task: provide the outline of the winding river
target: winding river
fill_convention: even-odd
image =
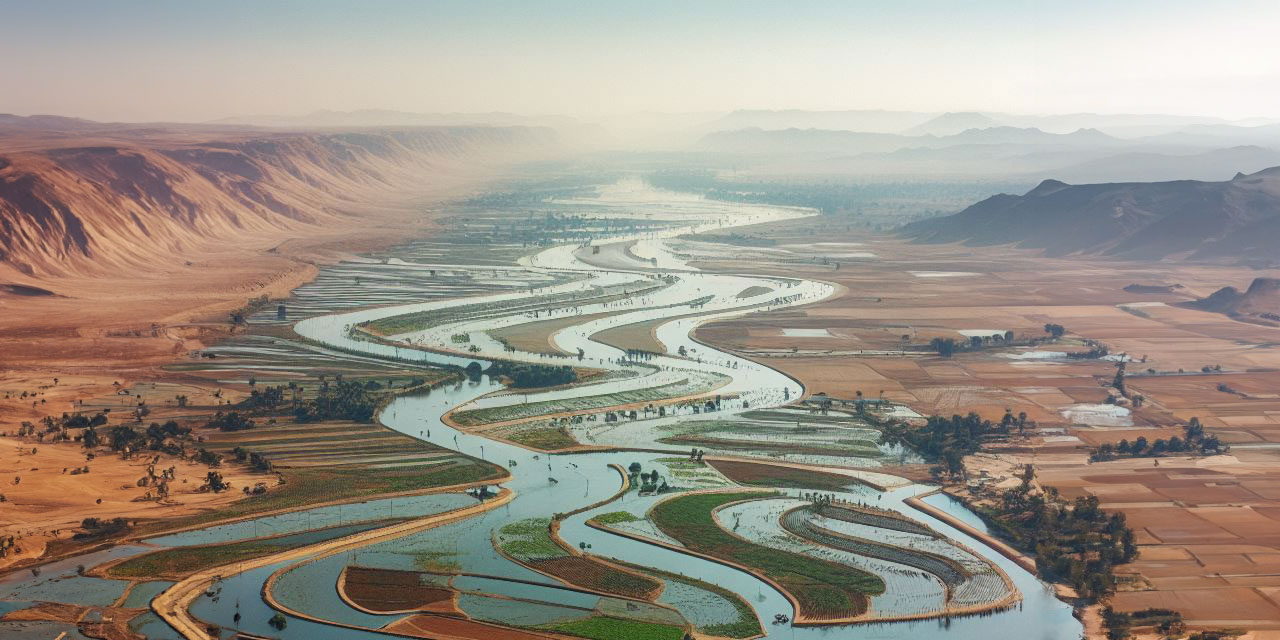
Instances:
[[[810,304],[836,294],[835,286],[817,281],[697,271],[671,248],[677,235],[812,215],[802,210],[720,203],[651,191],[631,181],[603,190],[598,205],[617,210],[618,215],[668,221],[665,230],[546,248],[523,258],[519,268],[554,275],[558,284],[537,289],[357,310],[306,319],[294,326],[299,335],[332,348],[369,357],[463,366],[499,358],[558,364],[572,360],[508,349],[485,332],[539,319],[526,310],[451,321],[392,338],[406,347],[363,338],[351,329],[363,323],[408,313],[486,304],[519,306],[522,301],[558,300],[618,289],[632,292],[558,312],[583,316],[585,320],[557,331],[551,341],[585,365],[606,371],[604,381],[534,394],[503,393],[502,386],[484,376],[455,386],[395,399],[378,416],[384,425],[407,435],[509,467],[512,477],[502,484],[515,494],[509,503],[470,518],[331,556],[288,561],[225,576],[214,591],[197,598],[190,610],[198,619],[251,633],[287,638],[389,638],[376,630],[404,616],[363,613],[344,602],[332,586],[347,565],[401,569],[420,569],[424,558],[443,558],[468,573],[519,578],[533,584],[492,581],[475,587],[488,593],[539,599],[539,586],[557,583],[496,553],[490,537],[506,523],[570,511],[608,499],[619,490],[619,475],[609,464],[666,469],[663,459],[688,453],[654,441],[661,425],[694,417],[678,410],[661,417],[574,426],[573,433],[584,443],[629,449],[668,450],[665,454],[629,450],[548,454],[449,426],[445,416],[454,411],[511,407],[534,403],[701,381],[724,398],[717,420],[762,408],[781,407],[804,393],[800,385],[780,372],[691,340],[691,330],[704,321],[763,310]],[[658,498],[629,492],[616,501],[565,518],[559,533],[569,545],[589,545],[594,554],[698,578],[736,592],[757,611],[767,635],[784,638],[903,638],[1076,640],[1082,627],[1047,585],[979,541],[905,504],[905,500],[935,489],[866,469],[850,471],[889,489],[882,492],[863,486],[840,496],[894,510],[928,526],[1002,569],[1022,596],[1019,606],[980,616],[808,627],[768,624],[775,612],[795,616],[790,601],[768,584],[747,573],[700,558],[585,526],[593,515],[622,509],[641,514]],[[872,615],[907,615],[937,599],[942,586],[926,577],[888,581],[890,592],[872,599]],[[668,319],[654,330],[665,351],[639,363],[629,361],[623,351],[592,339],[596,333],[613,327]],[[274,573],[273,594],[282,608],[307,618],[290,616],[287,628],[278,631],[265,624],[274,612],[261,598],[263,583]],[[736,515],[746,522],[776,523],[776,506],[765,501]],[[494,603],[473,598],[477,609],[495,616],[532,616],[523,622],[537,622],[537,607],[504,612]],[[210,539],[208,533],[194,532],[159,542],[191,544]],[[459,350],[450,338],[462,332],[472,336],[470,353]],[[859,565],[873,571],[893,571],[893,562],[863,562]],[[172,630],[154,624],[143,631],[156,637],[172,637]],[[938,507],[966,518],[963,506],[938,501]],[[452,500],[437,497],[440,512],[457,506]],[[459,269],[466,265],[420,265],[424,268]],[[401,514],[413,501],[401,498]]]

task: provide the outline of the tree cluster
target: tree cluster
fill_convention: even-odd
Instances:
[[[982,509],[1000,534],[1012,541],[1018,548],[1034,554],[1038,572],[1048,581],[1065,583],[1073,587],[1082,600],[1092,603],[1112,592],[1115,587],[1114,566],[1132,561],[1138,556],[1138,550],[1133,530],[1128,527],[1123,513],[1107,513],[1101,510],[1097,496],[1080,497],[1070,503],[1061,499],[1052,487],[1043,493],[1035,491],[1030,482],[1003,492],[994,507]]]
[[[326,379],[322,379],[315,398],[300,403],[294,411],[295,418],[301,422],[307,422],[330,419],[342,419],[360,422],[370,422],[381,400],[376,392],[382,387],[376,383],[369,384],[356,381],[345,381],[339,375],[332,384]]]
[[[497,376],[507,378],[513,388],[535,388],[556,386],[574,383],[577,379],[577,372],[572,367],[565,365],[556,366],[552,365],[531,364],[497,361],[492,364],[486,372],[489,376]]]
[[[1105,461],[1120,458],[1143,457],[1157,457],[1176,454],[1213,455],[1223,453],[1226,449],[1217,436],[1206,435],[1203,426],[1194,416],[1186,427],[1184,439],[1174,436],[1168,439],[1157,439],[1151,443],[1145,436],[1139,436],[1132,443],[1123,438],[1118,444],[1103,443],[1091,455],[1092,461]]]
[[[928,417],[925,427],[914,428],[902,423],[887,424],[882,429],[880,439],[881,444],[903,444],[911,447],[927,460],[940,465],[941,471],[953,478],[965,476],[964,457],[976,452],[984,441],[994,436],[1007,434],[1010,427],[1006,424],[997,424],[983,419],[974,411],[965,416],[954,415],[949,418],[935,415]]]

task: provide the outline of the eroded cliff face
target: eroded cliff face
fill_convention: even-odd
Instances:
[[[413,193],[441,175],[547,153],[555,144],[552,130],[526,127],[441,127],[328,133],[234,132],[223,139],[201,135],[164,135],[110,136],[105,143],[77,145],[61,141],[44,149],[22,145],[8,154],[0,144],[0,263],[36,280],[125,273],[161,262],[170,263],[208,247],[264,236],[286,236],[359,223],[370,205]]]

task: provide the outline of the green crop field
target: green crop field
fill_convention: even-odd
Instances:
[[[867,606],[867,596],[882,593],[886,587],[881,579],[869,573],[850,567],[796,553],[774,549],[740,539],[721,528],[711,515],[716,508],[732,502],[769,495],[756,492],[739,492],[685,495],[659,503],[652,511],[652,519],[663,533],[679,541],[691,550],[751,567],[778,582],[797,599],[802,613],[815,618],[841,618],[863,613]]]

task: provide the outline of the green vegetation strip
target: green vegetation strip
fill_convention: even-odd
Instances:
[[[498,540],[500,549],[519,560],[527,562],[533,560],[568,556],[569,554],[550,538],[550,518],[531,518],[504,525],[499,531]]]
[[[684,631],[681,627],[603,616],[595,616],[590,618],[542,625],[536,628],[552,631],[561,632],[593,640],[614,640],[622,638],[629,640],[681,640],[684,636]]]
[[[757,492],[696,494],[677,497],[660,503],[653,508],[651,516],[658,529],[693,551],[753,568],[775,581],[796,598],[801,614],[816,619],[835,619],[853,617],[866,611],[868,595],[884,593],[884,582],[875,575],[850,567],[796,553],[775,549],[744,540],[725,531],[714,520],[713,511],[719,507],[738,501],[767,497]]]
[[[456,423],[463,426],[473,426],[521,419],[556,413],[600,409],[621,405],[634,404],[657,401],[670,398],[699,394],[714,388],[722,376],[718,376],[702,384],[690,385],[688,381],[680,381],[656,387],[589,396],[470,410],[451,414],[450,418]]]
[[[546,451],[552,451],[572,447],[580,444],[562,427],[556,427],[548,426],[539,428],[521,429],[504,435],[507,440],[535,449]]]
[[[506,475],[502,469],[493,465],[469,460],[470,464],[451,465],[442,469],[424,472],[417,468],[370,469],[366,467],[286,469],[283,473],[287,484],[273,488],[263,495],[246,498],[219,509],[189,517],[151,523],[135,533],[154,534],[163,531],[177,530],[212,522],[233,519],[268,512],[296,509],[316,504],[373,497],[386,494],[419,492],[441,487],[487,480],[496,480]]]
[[[661,570],[623,562],[616,560],[619,564],[657,578],[689,585],[716,594],[731,604],[737,612],[737,618],[734,622],[707,625],[697,628],[703,633],[711,636],[733,638],[751,638],[761,635],[763,631],[754,610],[737,594],[720,586],[694,578]]]
[[[274,537],[208,545],[179,547],[148,553],[130,558],[109,568],[107,572],[111,577],[141,578],[183,577],[205,569],[239,562],[350,535],[399,522],[406,519],[387,519],[379,521],[326,528]]]
[[[595,516],[591,519],[599,524],[606,525],[637,521],[641,519],[630,513],[625,511],[616,511]]]
[[[827,491],[847,491],[850,486],[860,484],[857,478],[844,475],[777,465],[725,460],[708,461],[712,467],[731,480],[743,485],[779,488],[794,488]]]
[[[550,308],[560,309],[608,302],[628,297],[645,294],[666,286],[637,280],[633,282],[603,287],[592,287],[589,292],[567,291],[516,300],[510,299],[439,308],[386,317],[364,323],[364,327],[382,335],[397,335],[448,323],[502,316],[529,311],[545,311]]]

